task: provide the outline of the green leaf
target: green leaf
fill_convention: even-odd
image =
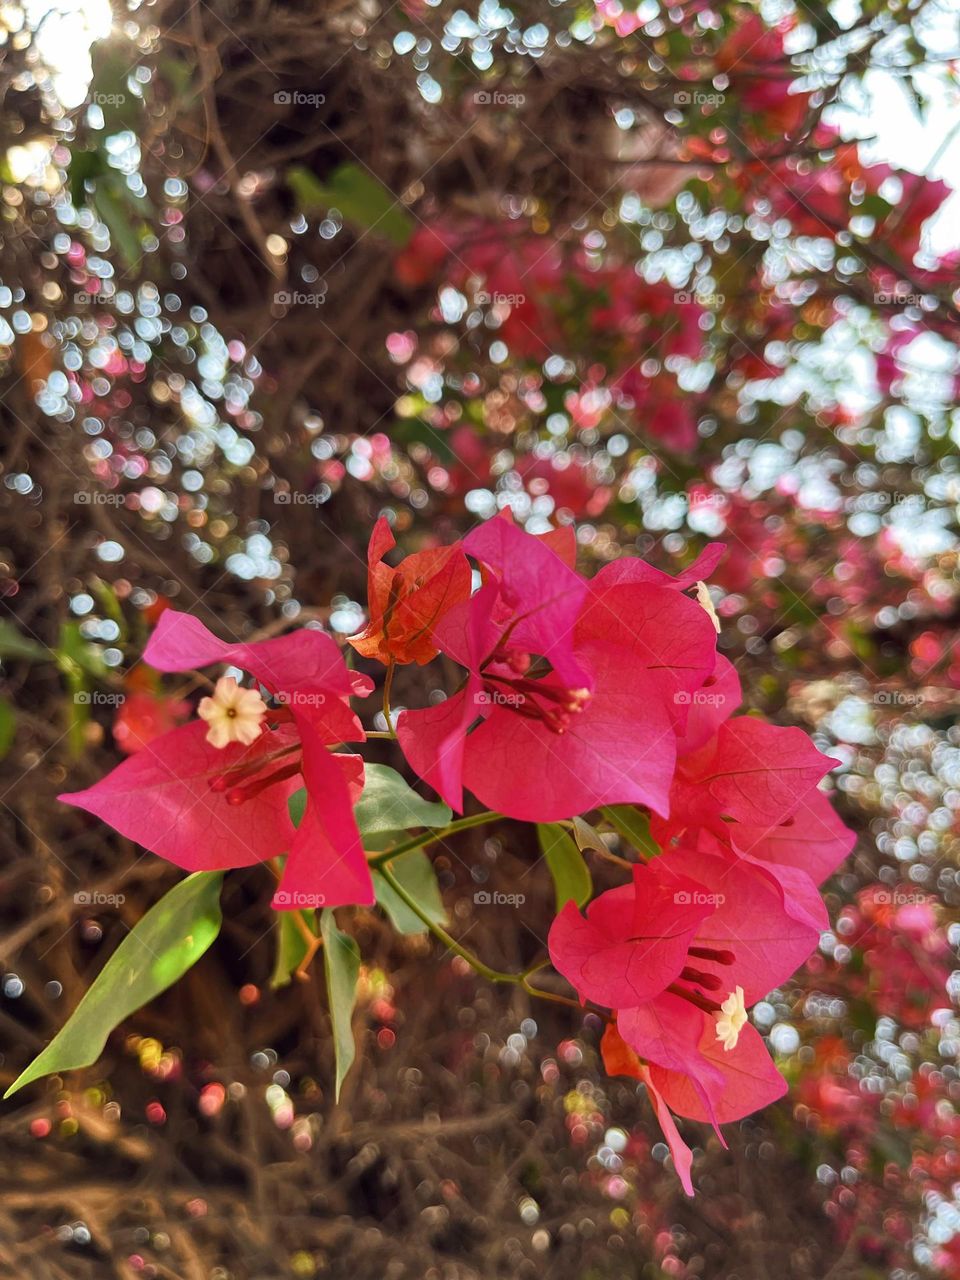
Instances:
[[[103,661],[101,649],[84,638],[80,623],[70,622],[63,625],[60,632],[56,656],[58,664],[63,672],[67,675],[83,672],[97,680],[108,679],[111,673]]]
[[[302,821],[305,809],[307,794],[305,788],[300,788],[289,797],[288,802],[288,809],[291,820],[297,828]]]
[[[408,419],[399,419],[391,425],[389,432],[390,438],[407,447],[418,444],[426,445],[440,463],[452,463],[457,460],[457,456],[449,441],[449,432],[436,430],[422,418],[416,417]]]
[[[338,930],[333,909],[324,909],[321,914],[321,934],[323,939],[324,963],[328,998],[333,1027],[336,1070],[335,1099],[339,1100],[342,1084],[355,1058],[356,1049],[352,1028],[352,1017],[356,1001],[356,991],[360,965],[360,955],[356,941],[349,935]]]
[[[406,891],[417,903],[432,922],[441,926],[446,924],[447,918],[433,865],[423,850],[411,850],[391,863],[391,871]],[[426,931],[424,923],[395,892],[375,869],[372,874],[377,900],[398,932],[405,934],[420,934]]]
[[[108,678],[109,672],[102,659],[101,651],[83,638],[79,623],[67,623],[62,627],[55,656],[57,664],[64,676],[69,698],[67,705],[68,739],[72,754],[78,757],[82,754],[86,744],[86,727],[91,717],[91,707],[90,678],[97,680]]]
[[[13,742],[16,731],[16,718],[14,705],[4,698],[0,698],[0,758],[4,757],[8,752]]]
[[[592,896],[592,882],[590,872],[576,843],[563,826],[555,823],[537,823],[537,833],[540,847],[549,867],[554,883],[558,912],[569,901],[575,902],[577,906],[583,906]]]
[[[63,1028],[6,1091],[5,1098],[41,1076],[92,1065],[100,1055],[113,1028],[173,984],[204,954],[219,933],[222,918],[219,897],[224,872],[199,872],[182,880],[145,914],[112,955]]]
[[[49,659],[51,652],[41,644],[24,635],[14,624],[6,620],[0,620],[0,659],[5,660],[11,659],[15,660],[38,661]]]
[[[137,56],[137,49],[129,44],[124,46],[112,41],[96,42],[91,51],[92,80],[89,98],[100,108],[104,121],[104,132],[108,135],[127,129],[135,130],[140,123],[143,105],[141,98],[131,91],[129,81]]]
[[[648,816],[634,806],[623,804],[603,807],[600,811],[604,817],[614,828],[622,838],[635,848],[645,857],[659,856],[661,850],[650,834]]]
[[[127,269],[131,270],[138,265],[143,256],[141,234],[146,227],[141,220],[134,222],[131,212],[117,191],[113,179],[106,177],[97,181],[88,202],[109,231],[111,243],[117,251]]]
[[[301,209],[305,211],[336,208],[346,221],[365,230],[373,231],[386,237],[399,247],[406,245],[414,232],[414,220],[393,194],[365,169],[352,162],[345,162],[332,171],[324,183],[305,166],[295,165],[288,168],[286,177]]]
[[[863,199],[858,207],[858,212],[874,218],[878,223],[883,221],[890,213],[893,207],[890,202],[876,194],[868,194]]]
[[[184,58],[181,50],[178,56],[157,59],[157,65],[163,79],[169,87],[171,94],[174,98],[185,98],[190,87],[196,68]],[[198,95],[195,91],[190,94],[190,100],[195,100]]]
[[[89,201],[85,183],[92,182],[109,171],[104,153],[99,150],[76,150],[72,152],[68,176],[69,178],[71,203],[78,209]]]
[[[426,801],[411,788],[399,773],[385,765],[366,764],[364,789],[355,809],[356,821],[363,837],[389,831],[405,830],[414,827],[444,827],[452,820],[451,810],[443,803]]]
[[[126,632],[126,622],[118,596],[112,584],[100,578],[94,578],[92,582],[92,588],[103,611],[117,625],[120,635],[119,639],[124,639]]]
[[[327,208],[328,203],[328,192],[318,178],[308,169],[300,165],[294,165],[287,168],[286,179],[302,211],[310,211]]]
[[[301,964],[307,954],[307,945],[302,933],[296,924],[294,911],[279,911],[275,913],[275,934],[277,947],[274,968],[269,985],[274,990],[289,984],[293,973]],[[307,914],[301,911],[300,915],[307,923]]]

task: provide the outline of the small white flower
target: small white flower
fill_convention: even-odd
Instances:
[[[262,721],[267,709],[259,690],[240,687],[234,677],[224,676],[217,681],[213,694],[202,699],[198,707],[198,715],[208,723],[207,741],[216,748],[221,749],[233,742],[239,742],[245,746],[251,745],[262,732]]]
[[[722,1042],[724,1051],[729,1051],[736,1047],[741,1030],[747,1022],[747,1013],[744,1001],[744,992],[742,986],[737,986],[735,990],[722,1002],[720,1015],[717,1015],[716,1032],[717,1039]]]

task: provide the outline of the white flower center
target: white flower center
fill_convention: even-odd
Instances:
[[[202,699],[198,707],[198,715],[209,724],[206,739],[215,748],[222,749],[235,741],[249,747],[262,732],[262,722],[267,709],[259,690],[240,687],[234,677],[224,676],[217,681],[213,694]]]
[[[723,1044],[724,1051],[728,1052],[737,1046],[740,1033],[747,1021],[747,1013],[744,1001],[744,992],[742,986],[737,986],[734,992],[728,995],[721,1005],[721,1012],[717,1015],[716,1032],[717,1039]]]

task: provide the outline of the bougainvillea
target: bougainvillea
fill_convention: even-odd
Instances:
[[[644,1082],[686,1191],[692,1195],[691,1156],[673,1115],[720,1125],[758,1110],[783,1094],[785,1086],[748,1011],[808,959],[828,921],[816,884],[837,867],[851,844],[817,785],[835,762],[816,750],[802,731],[732,714],[741,700],[735,670],[717,651],[718,621],[704,580],[723,554],[717,544],[675,579],[628,555],[588,579],[577,572],[575,534],[569,525],[533,536],[505,513],[472,529],[461,543],[418,553],[390,568],[383,559],[395,543],[386,521],[379,520],[369,547],[370,622],[350,643],[359,655],[387,667],[442,657],[466,673],[434,706],[393,713],[384,682],[383,729],[370,734],[396,740],[408,764],[452,809],[465,810],[468,792],[485,807],[460,824],[506,817],[560,831],[565,851],[549,863],[560,890],[588,850],[608,855],[601,827],[614,812],[649,832],[634,839],[637,862],[616,859],[631,878],[599,894],[581,916],[582,893],[570,895],[549,930],[549,960],[584,1004],[604,1012],[602,1055],[608,1071]],[[62,796],[176,865],[204,876],[265,861],[280,879],[272,905],[295,916],[311,958],[336,906],[373,904],[383,883],[445,941],[448,936],[399,872],[403,860],[435,837],[396,838],[426,821],[421,802],[397,774],[343,747],[369,740],[352,700],[370,696],[376,681],[349,666],[330,635],[311,627],[253,643],[220,641],[195,618],[167,608],[145,648],[144,661],[161,673],[227,667],[198,702],[194,719],[152,738],[97,785]],[[529,973],[518,976],[530,993],[556,999],[560,993],[531,984]],[[398,842],[382,849],[367,836],[390,831]],[[316,936],[309,916],[320,908],[328,922]],[[38,1061],[48,1071],[56,1040]]]
[[[372,1211],[398,1255],[431,1239],[417,1275],[498,1238],[504,1270],[606,1275],[622,1242],[674,1277],[778,1268],[785,1238],[797,1275],[958,1273],[958,796],[958,255],[948,202],[957,73],[952,15],[939,5],[541,4],[271,5],[269,24],[232,6],[121,3],[82,104],[62,105],[36,45],[62,18],[7,14],[0,354],[9,431],[2,472],[0,749],[22,774],[3,802],[13,826],[0,1012],[22,1032],[6,1059],[7,1084],[60,1023],[97,946],[113,956],[65,1028],[27,1073],[63,1076],[10,1113],[12,1130],[63,1137],[92,1097],[96,1124],[137,1128],[136,1061],[151,1086],[177,1079],[183,1092],[145,1102],[152,1140],[165,1124],[179,1160],[209,1120],[264,1103],[300,1161],[284,1186],[328,1230],[306,1184],[349,1157],[325,1111],[348,1069],[357,1136],[394,1120],[473,1119],[497,1091],[519,1102],[535,1079],[537,1115],[476,1138],[478,1179],[501,1156],[509,1173],[484,1205],[458,1173],[414,1181],[416,1207]],[[29,1219],[13,1266],[42,1268],[67,1227]],[[63,1071],[96,1059],[107,1022],[132,1020],[119,1069],[111,1047],[79,1084]],[[743,947],[753,920],[769,924],[762,993]],[[138,1011],[210,946],[224,912],[224,938],[177,994]],[[224,1271],[244,1271],[242,1223],[224,1213]],[[657,1171],[669,1148],[682,1182],[708,1194],[692,1206]],[[502,1231],[504,1197],[519,1185],[541,1205],[516,1204],[523,1229]],[[197,1269],[175,1234],[161,1271]],[[320,1248],[288,1259],[293,1275],[329,1265]],[[527,1161],[506,1149],[536,1126],[541,1149]],[[95,1241],[130,1227],[105,1210]],[[454,1239],[458,1193],[473,1215]],[[124,1264],[150,1275],[147,1247]]]

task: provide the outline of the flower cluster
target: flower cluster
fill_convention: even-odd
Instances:
[[[603,387],[588,382],[573,392],[568,408],[575,419],[589,418],[591,400],[618,407],[636,417],[644,432],[678,452],[689,452],[697,442],[696,414],[688,396],[677,396],[676,371],[687,363],[703,359],[706,353],[705,311],[695,293],[679,292],[665,281],[649,282],[630,263],[612,256],[600,263],[568,237],[537,234],[529,221],[521,220],[507,231],[495,221],[469,219],[421,226],[395,260],[397,278],[410,288],[444,280],[490,314],[497,335],[520,360],[543,361],[554,351],[573,352],[590,345],[606,355],[591,371]],[[551,475],[550,491],[562,489]]]
[[[764,1106],[786,1089],[747,1010],[806,960],[828,923],[817,884],[836,869],[853,842],[817,785],[833,765],[801,731],[734,714],[742,698],[736,670],[717,650],[719,624],[705,585],[724,549],[712,543],[685,573],[672,578],[633,556],[616,559],[587,580],[576,569],[576,540],[571,526],[531,535],[505,513],[478,526],[454,546],[421,552],[392,567],[384,559],[395,544],[386,520],[379,520],[369,544],[369,624],[349,642],[358,654],[388,667],[387,690],[396,664],[426,664],[439,655],[463,672],[456,689],[438,703],[398,714],[395,735],[409,768],[455,810],[463,811],[465,790],[494,813],[528,823],[562,823],[618,804],[646,817],[660,855],[632,867],[632,880],[599,895],[584,914],[569,900],[549,930],[549,954],[555,968],[608,1021],[601,1048],[608,1071],[644,1082],[688,1193],[692,1155],[677,1131],[674,1114],[720,1125]],[[196,619],[169,609],[162,614],[143,657],[164,673],[227,664],[190,721],[148,741],[96,786],[63,798],[105,819],[123,833],[185,869],[223,870],[287,855],[274,906],[373,904],[375,886],[353,809],[365,783],[363,759],[342,747],[367,735],[349,699],[370,694],[374,680],[349,669],[335,640],[317,628],[246,644],[220,642]],[[302,787],[307,799],[296,827],[287,802]]]

